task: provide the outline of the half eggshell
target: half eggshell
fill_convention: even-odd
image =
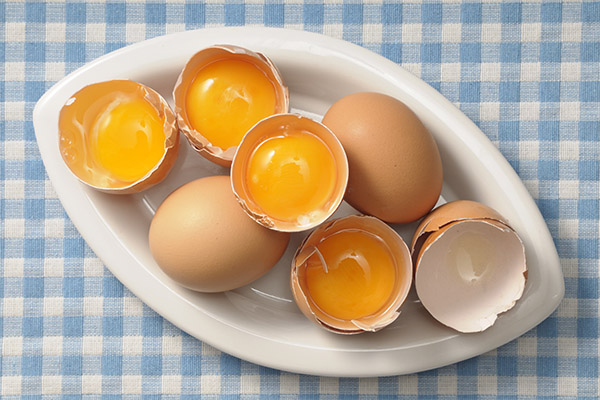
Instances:
[[[396,320],[400,313],[399,309],[406,299],[412,284],[412,264],[408,248],[398,233],[382,221],[374,217],[362,215],[353,215],[330,221],[318,227],[307,237],[299,247],[292,261],[291,276],[291,289],[297,305],[304,315],[311,321],[329,331],[340,334],[356,334],[364,332],[375,332],[389,325]],[[309,258],[316,253],[319,243],[328,237],[344,230],[358,230],[372,234],[385,243],[394,260],[396,268],[396,280],[392,294],[383,307],[374,314],[354,320],[342,320],[331,316],[322,311],[310,297],[305,278],[305,269]]]
[[[327,220],[338,208],[343,200],[347,185],[349,173],[347,157],[341,144],[335,135],[324,125],[310,118],[298,114],[286,113],[265,118],[249,130],[238,147],[231,168],[231,179],[233,191],[241,206],[250,217],[263,226],[277,231],[290,232],[306,231],[315,227]],[[250,160],[256,149],[264,142],[275,137],[285,136],[291,131],[301,131],[309,134],[319,139],[327,148],[330,153],[335,169],[335,183],[328,199],[319,207],[293,220],[286,220],[278,219],[266,213],[252,197],[247,182],[247,172]]]
[[[179,76],[173,91],[174,107],[180,129],[194,149],[201,155],[213,162],[226,167],[230,166],[237,147],[222,148],[211,143],[202,132],[197,131],[190,122],[186,108],[186,102],[187,90],[191,85],[200,69],[214,62],[226,59],[242,60],[251,63],[262,71],[273,85],[276,92],[276,104],[272,114],[283,113],[289,111],[289,93],[287,88],[284,84],[280,72],[270,59],[264,55],[239,46],[231,45],[216,45],[199,51],[189,59]]]
[[[480,203],[461,200],[438,207],[423,220],[417,229],[411,245],[415,268],[415,285],[417,294],[422,304],[434,318],[443,324],[463,333],[480,332],[492,326],[500,314],[511,309],[522,296],[524,291],[527,273],[525,251],[521,239],[498,212]]]
[[[68,99],[59,113],[58,146],[62,157],[69,170],[84,184],[96,190],[112,194],[127,194],[136,193],[147,189],[165,179],[172,168],[177,158],[179,147],[179,132],[175,115],[164,98],[159,93],[147,86],[131,80],[112,80],[91,84],[81,89]],[[163,128],[165,137],[163,154],[159,161],[142,177],[133,181],[124,181],[115,179],[95,158],[92,150],[88,148],[87,141],[97,127],[99,115],[122,99],[144,99],[156,112],[158,117],[163,120]]]

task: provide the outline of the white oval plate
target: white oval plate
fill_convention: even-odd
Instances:
[[[92,62],[61,80],[40,99],[34,111],[34,123],[37,140],[47,172],[66,211],[89,245],[118,279],[149,306],[186,332],[234,356],[270,367],[299,373],[336,376],[378,376],[404,374],[440,367],[484,353],[510,341],[537,325],[555,310],[563,296],[564,284],[558,256],[545,222],[531,197],[514,171],[486,136],[461,112],[432,88],[390,61],[356,45],[312,33],[266,28],[221,28],[190,31],[156,38],[115,51]],[[498,210],[518,232],[525,244],[529,269],[529,277],[524,295],[514,308],[501,316],[493,327],[482,333],[461,334],[442,326],[431,318],[412,292],[396,323],[379,332],[346,337],[329,333],[310,323],[298,310],[292,299],[288,278],[291,255],[303,234],[294,235],[287,253],[274,269],[258,281],[238,290],[217,294],[196,293],[179,287],[161,272],[149,253],[147,235],[154,210],[172,190],[184,183],[206,175],[227,174],[228,170],[214,165],[192,152],[186,142],[172,173],[164,182],[141,194],[125,196],[108,195],[85,188],[70,173],[62,161],[57,144],[57,125],[59,110],[72,94],[87,84],[110,79],[131,79],[149,85],[171,102],[173,85],[184,64],[196,51],[214,44],[236,44],[266,54],[279,67],[290,90],[292,108],[319,118],[336,99],[356,91],[379,91],[396,97],[410,106],[433,133],[441,152],[445,173],[442,200],[467,199],[478,200]],[[415,228],[413,224],[397,228],[408,242]],[[353,212],[348,206],[343,206],[336,216]]]

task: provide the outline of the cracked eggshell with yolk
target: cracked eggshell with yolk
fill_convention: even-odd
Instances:
[[[348,163],[343,146],[334,134],[324,125],[310,118],[297,114],[286,113],[271,116],[262,120],[249,130],[238,147],[231,168],[231,182],[233,191],[240,205],[248,215],[258,223],[271,229],[284,232],[298,232],[312,229],[327,220],[338,208],[343,200],[349,176]],[[298,202],[304,207],[315,206],[289,219],[282,219],[264,210],[254,198],[250,188],[251,178],[249,174],[251,170],[251,161],[260,146],[273,139],[284,139],[298,133],[311,137],[323,146],[323,153],[312,153],[322,155],[321,160],[331,161],[332,166],[331,170],[319,169],[319,165],[314,164],[315,158],[308,157],[304,149],[298,147],[297,159],[292,160],[285,157],[280,165],[274,156],[265,170],[270,172],[274,178],[269,189],[269,196],[281,203],[282,193],[276,193],[282,187],[289,187],[295,178],[301,177],[306,184],[289,188],[291,193],[298,193],[298,197],[291,195],[289,197],[295,205],[291,207],[287,202],[285,208],[298,208]],[[322,202],[312,200],[319,197],[318,190],[312,193],[312,199],[307,195],[304,202],[299,200],[303,195],[310,194],[311,180],[325,182],[331,178],[331,187]],[[291,173],[298,167],[298,173]]]
[[[96,190],[112,194],[130,194],[145,190],[164,180],[172,168],[177,158],[179,147],[179,131],[174,113],[161,95],[150,87],[134,81],[126,80],[111,80],[88,85],[77,92],[67,101],[60,111],[58,131],[59,149],[62,157],[71,172],[83,183]],[[138,114],[133,116],[129,113],[121,113],[121,118],[126,125],[120,129],[131,129],[136,127],[152,134],[150,126],[139,127],[139,124],[146,124],[153,119],[160,121],[164,135],[164,148],[162,154],[146,173],[134,179],[120,177],[114,174],[103,162],[102,152],[108,151],[98,145],[98,133],[113,116],[113,111],[132,102],[146,105],[145,116],[137,110]],[[128,135],[123,134],[120,139],[124,144],[119,151],[125,151],[132,136],[128,130]],[[127,159],[126,154],[119,154]]]
[[[496,322],[498,315],[511,309],[522,296],[526,284],[527,271],[524,247],[520,238],[499,213],[480,203],[465,200],[461,200],[442,205],[430,213],[420,224],[413,238],[411,247],[415,266],[415,285],[418,297],[423,305],[434,318],[443,324],[463,333],[480,332],[490,327]]]
[[[292,262],[291,275],[291,288],[296,303],[303,314],[311,321],[329,331],[340,334],[354,334],[379,331],[394,322],[399,316],[401,307],[407,297],[412,284],[412,264],[408,247],[398,233],[382,221],[374,217],[363,215],[353,215],[330,221],[320,226],[311,233],[299,247]],[[353,320],[344,320],[331,316],[320,309],[310,296],[305,275],[308,259],[317,252],[316,247],[323,241],[335,234],[347,230],[356,230],[368,233],[376,237],[386,245],[395,264],[395,282],[390,296],[381,308],[376,313]]]

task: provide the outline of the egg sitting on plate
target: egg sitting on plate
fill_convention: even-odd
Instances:
[[[228,176],[213,176],[195,180],[182,186],[169,195],[159,207],[152,220],[149,232],[149,244],[151,253],[159,266],[170,278],[184,287],[201,292],[220,292],[234,289],[246,285],[268,272],[277,262],[283,254],[289,242],[290,234],[268,229],[258,224],[248,217],[235,199]]]
[[[431,134],[412,110],[399,100],[385,94],[370,92],[361,92],[348,95],[338,100],[329,108],[322,121],[338,138],[346,151],[349,165],[349,178],[345,200],[360,212],[377,217],[388,223],[406,223],[418,220],[431,210],[437,202],[441,192],[443,179],[442,163],[436,142]]]

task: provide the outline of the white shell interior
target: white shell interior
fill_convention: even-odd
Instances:
[[[512,308],[517,300],[521,297],[525,286],[526,261],[522,243],[514,231],[507,227],[503,228],[482,220],[466,220],[451,225],[442,231],[437,239],[428,246],[422,249],[422,256],[416,270],[415,282],[417,294],[423,305],[438,321],[461,332],[480,332],[490,327],[496,321],[498,314]]]

